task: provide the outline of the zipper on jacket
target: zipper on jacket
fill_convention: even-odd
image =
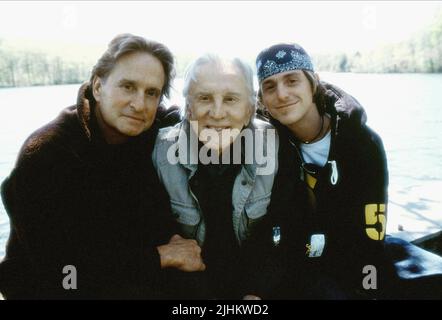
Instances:
[[[331,117],[331,136],[329,154],[327,161],[331,166],[331,170],[330,181],[331,185],[335,186],[338,183],[339,179],[339,173],[337,165],[336,156],[336,142],[338,127],[338,116],[336,113],[335,117]]]

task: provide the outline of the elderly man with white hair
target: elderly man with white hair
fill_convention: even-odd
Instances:
[[[255,93],[253,83],[253,73],[250,67],[238,58],[228,59],[206,53],[191,64],[186,73],[183,92],[185,97],[184,120],[173,127],[164,128],[158,135],[153,155],[153,161],[162,182],[169,193],[172,209],[181,227],[182,236],[195,239],[202,248],[203,259],[208,269],[199,275],[207,281],[206,291],[198,298],[239,298],[250,292],[242,286],[243,272],[247,272],[247,263],[239,263],[244,259],[243,248],[255,228],[266,214],[270,200],[273,181],[277,168],[275,157],[277,146],[275,131],[271,125],[255,118]],[[202,293],[204,281],[199,281]]]

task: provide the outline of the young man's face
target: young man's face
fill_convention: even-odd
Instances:
[[[136,52],[125,55],[119,59],[114,67],[106,79],[97,78],[93,84],[93,91],[94,97],[97,102],[97,108],[96,113],[98,122],[106,140],[109,143],[121,143],[125,141],[130,137],[136,136],[149,129],[153,123],[160,100],[165,80],[165,74],[161,63],[158,59],[147,53],[141,52]]]
[[[229,64],[217,65],[208,63],[199,67],[195,81],[191,84],[188,99],[190,103],[188,109],[189,120],[198,122],[198,131],[194,127],[195,132],[198,132],[199,140],[205,144],[208,148],[221,151],[230,145],[236,138],[238,133],[250,120],[253,108],[250,101],[249,92],[244,77],[233,64]],[[208,136],[216,138],[210,140]]]
[[[286,126],[294,124],[300,120],[309,112],[314,109],[312,90],[310,83],[304,73],[300,70],[294,70],[276,74],[267,78],[261,83],[260,87],[262,98],[262,102],[272,116],[274,118]]]

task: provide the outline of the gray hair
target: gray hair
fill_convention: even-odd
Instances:
[[[175,75],[174,60],[173,56],[169,49],[164,45],[158,42],[146,39],[142,37],[126,33],[118,35],[110,42],[106,51],[97,62],[92,71],[90,82],[93,83],[95,77],[106,79],[113,69],[120,58],[128,54],[136,52],[144,52],[149,54],[158,59],[162,65],[165,75],[165,81],[162,91],[162,95],[169,97],[172,82]]]
[[[248,90],[249,100],[251,105],[253,118],[255,112],[256,100],[256,93],[254,89],[254,83],[253,79],[254,74],[252,68],[245,62],[239,58],[236,57],[232,58],[227,58],[221,57],[216,54],[208,53],[201,56],[191,63],[186,70],[184,78],[183,91],[183,95],[185,99],[185,106],[183,110],[182,109],[183,116],[186,116],[189,104],[188,97],[190,87],[192,83],[196,82],[197,74],[201,66],[208,64],[221,65],[225,63],[232,63],[236,67],[237,67],[241,74],[244,78],[245,83]]]

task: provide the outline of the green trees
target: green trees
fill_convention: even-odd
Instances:
[[[435,15],[435,19],[429,23],[428,27],[406,41],[386,45],[370,51],[344,52],[330,52],[323,54],[311,55],[318,71],[381,73],[406,72],[442,73],[442,11]],[[8,87],[80,83],[88,79],[94,62],[83,57],[72,58],[29,50],[9,49],[0,38],[0,87]],[[189,62],[195,58],[189,55],[181,55],[177,53],[177,76],[182,77]],[[254,57],[249,62],[254,65]]]
[[[312,55],[318,70],[322,71],[343,72],[389,73],[442,73],[442,12],[439,12],[435,17],[434,21],[424,30],[417,34],[409,40],[393,44],[389,44],[371,51],[350,53],[350,54],[341,53]]]
[[[84,62],[66,60],[58,56],[50,56],[44,53],[29,51],[21,51],[5,48],[0,40],[0,87],[32,86],[37,85],[69,84],[74,83],[80,83],[88,79],[92,64]]]

